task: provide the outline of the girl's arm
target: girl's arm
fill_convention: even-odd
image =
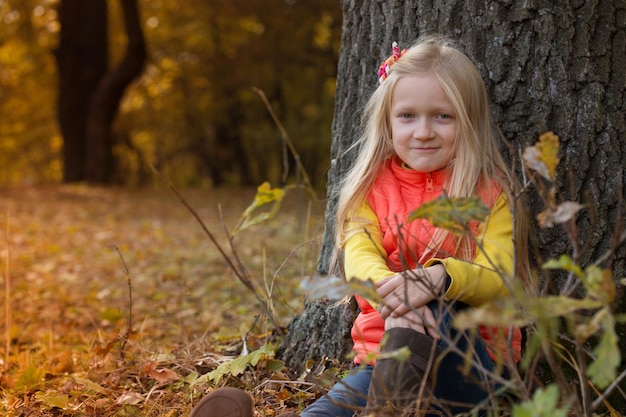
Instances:
[[[387,265],[385,252],[382,246],[382,236],[377,217],[369,205],[365,202],[353,219],[348,225],[346,229],[350,234],[344,246],[344,267],[347,280],[358,279],[364,280],[371,279],[377,286],[379,295],[385,300],[385,305],[379,308],[384,319],[392,313],[396,317],[404,314],[413,308],[420,308],[441,294],[445,288],[447,275],[444,266],[439,264],[400,273],[391,271]],[[372,306],[376,307],[377,303],[372,300],[368,300]]]
[[[444,295],[445,300],[459,300],[473,306],[477,306],[496,298],[508,296],[510,292],[504,281],[512,276],[514,268],[513,217],[504,194],[498,199],[485,223],[479,228],[475,259],[471,262],[466,261],[456,258],[432,259],[425,263],[425,268],[441,262],[450,278],[450,284]]]
[[[370,279],[375,282],[379,281],[395,274],[387,267],[385,251],[382,247],[382,234],[378,223],[378,219],[368,203],[365,202],[357,212],[351,221],[346,227],[346,231],[349,236],[344,245],[344,269],[347,280],[356,279],[366,280]]]

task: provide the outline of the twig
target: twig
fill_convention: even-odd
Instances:
[[[594,400],[590,407],[591,411],[596,411],[602,402],[611,394],[614,389],[618,387],[622,380],[626,378],[626,370],[624,370],[605,390],[598,398]]]
[[[120,258],[125,271],[125,277],[127,284],[128,288],[129,306],[129,310],[126,333],[122,335],[120,348],[121,354],[122,359],[124,359],[124,348],[132,333],[132,322],[133,318],[132,314],[133,310],[132,285],[130,273],[126,263],[121,252],[117,246],[115,246],[115,250],[116,250]]]
[[[223,216],[221,205],[218,205],[218,211],[221,222],[223,226],[224,232],[227,237],[232,256],[234,257],[235,262],[237,266],[237,270],[241,272],[237,276],[246,277],[245,281],[242,281],[246,287],[252,291],[256,294],[257,293],[256,289],[253,284],[248,278],[249,273],[240,258],[234,244],[234,234],[229,232],[226,226],[225,220]],[[232,265],[231,269],[235,267]]]
[[[167,185],[171,192],[172,192],[177,196],[179,200],[188,210],[194,217],[200,225],[202,229],[216,247],[231,269],[247,288],[252,289],[250,281],[234,264],[229,256],[222,247],[213,234],[207,227],[196,211],[193,208],[174,186],[171,182],[166,179],[152,164],[151,166],[153,172],[161,178]]]
[[[252,90],[259,95],[271,116],[279,131],[283,142],[287,145],[293,156],[299,171],[303,177],[305,185],[311,194],[315,197],[315,193],[312,186],[310,179],[301,161],[300,156],[292,143],[286,130],[278,118],[264,92],[260,88],[253,87]]]
[[[253,283],[250,279],[246,269],[241,262],[237,254],[230,234],[226,233],[229,238],[229,243],[233,252],[232,258],[234,257],[239,267],[234,263],[232,259],[218,241],[215,236],[208,228],[200,216],[189,203],[174,186],[171,182],[166,180],[154,166],[151,166],[152,170],[167,184],[169,189],[177,196],[179,200],[188,210],[194,217],[200,225],[202,229],[216,247],[226,263],[237,277],[253,294],[262,307],[264,312],[272,323],[279,336],[285,336],[277,320],[269,309],[263,298],[256,289]]]
[[[9,238],[10,234],[9,221],[9,213],[7,209],[6,216],[6,239],[7,245],[5,255],[5,366],[8,366],[9,362],[11,345],[11,331],[12,321],[11,312],[12,314],[11,305],[11,295],[10,266]]]

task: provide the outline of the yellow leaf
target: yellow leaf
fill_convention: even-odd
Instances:
[[[559,137],[550,131],[541,135],[538,142],[534,146],[526,148],[523,157],[527,166],[537,172],[545,178],[552,181],[555,177],[556,168],[559,162],[558,156],[559,146]]]
[[[587,290],[592,297],[599,300],[605,304],[611,304],[616,295],[616,287],[612,272],[607,269],[603,269],[595,265],[591,265],[585,269],[585,272],[583,282]]]
[[[278,211],[285,194],[285,190],[280,188],[272,188],[268,182],[265,182],[257,188],[257,192],[253,201],[247,208],[242,215],[237,225],[231,234],[234,235],[238,232],[254,225],[261,223],[266,220],[273,218]],[[268,211],[253,215],[257,209],[269,203],[273,203],[272,208]]]
[[[578,264],[574,263],[572,259],[567,255],[561,255],[558,260],[556,259],[551,259],[544,263],[542,267],[544,269],[562,269],[574,273],[579,279],[584,279],[584,274],[582,268]]]

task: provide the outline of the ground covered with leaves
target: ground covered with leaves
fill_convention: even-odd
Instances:
[[[227,385],[246,388],[256,399],[258,415],[272,415],[301,406],[318,395],[316,385],[302,380],[273,356],[278,339],[265,311],[268,307],[283,327],[301,309],[304,297],[298,283],[314,270],[323,226],[323,203],[295,190],[288,193],[277,215],[237,233],[231,242],[262,300],[241,283],[189,209],[168,188],[130,190],[74,186],[53,186],[0,189],[0,246],[2,323],[0,369],[0,414],[10,416],[184,416],[201,397],[215,387]],[[198,189],[179,192],[233,260],[228,234],[252,202],[256,190],[220,190]]]

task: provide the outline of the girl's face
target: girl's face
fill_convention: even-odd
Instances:
[[[392,93],[390,118],[392,142],[395,153],[408,167],[419,172],[433,172],[446,166],[453,157],[453,148],[457,131],[457,121],[453,107],[433,72],[420,75],[402,77],[397,82]]]

